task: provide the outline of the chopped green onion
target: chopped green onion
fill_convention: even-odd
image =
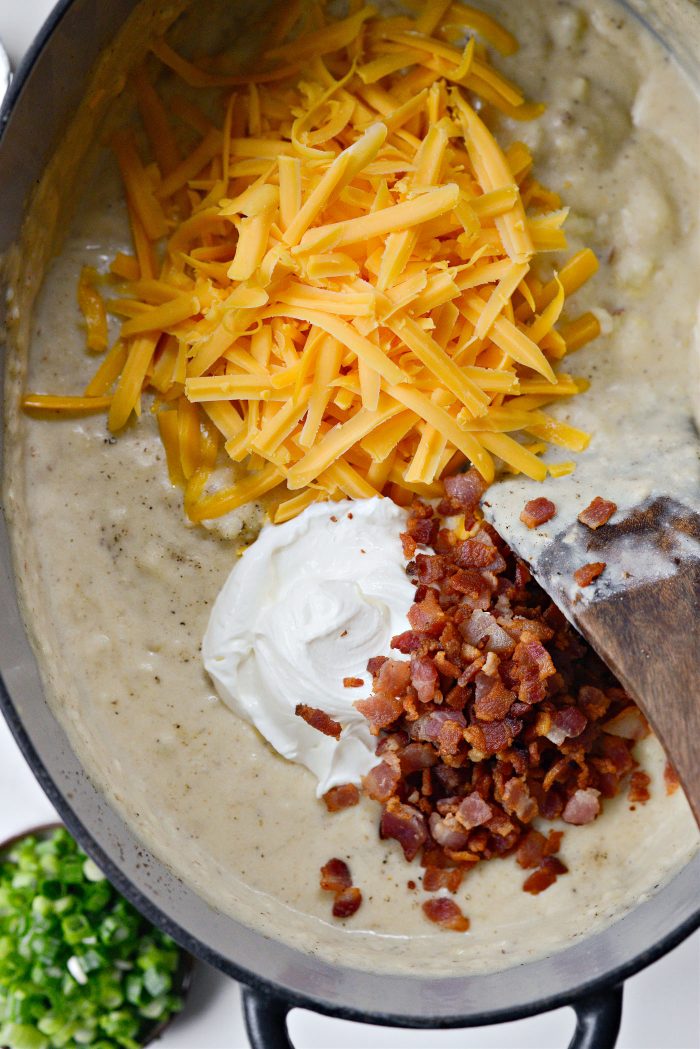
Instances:
[[[49,1041],[33,1026],[21,1024],[10,1024],[5,1028],[0,1029],[0,1038],[12,1049],[49,1049]]]
[[[70,1049],[85,1045],[95,1049],[138,1049],[154,1024],[165,1021],[182,1007],[182,1000],[172,993],[173,983],[182,955],[172,939],[151,926],[114,890],[96,864],[84,854],[63,827],[42,839],[27,835],[0,859],[0,1045],[15,1049]]]
[[[83,874],[86,879],[91,882],[105,881],[105,875],[89,857],[83,864]]]

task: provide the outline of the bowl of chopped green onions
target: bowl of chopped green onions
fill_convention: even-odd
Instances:
[[[140,1049],[158,1037],[182,1005],[190,983],[192,960],[172,939],[149,923],[113,887],[63,826],[55,824],[34,829],[0,844],[0,1045],[9,1049],[118,1049]]]

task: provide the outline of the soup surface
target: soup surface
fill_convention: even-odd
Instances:
[[[115,440],[100,416],[49,422],[17,416],[18,388],[9,382],[9,406],[17,438],[9,452],[5,499],[11,515],[20,590],[50,699],[90,774],[150,848],[215,906],[260,930],[325,958],[372,970],[450,974],[495,970],[550,952],[607,924],[654,891],[687,861],[697,846],[697,833],[682,792],[667,797],[663,781],[664,755],[652,737],[638,746],[638,757],[652,777],[652,800],[632,811],[623,795],[606,804],[602,818],[584,827],[567,829],[561,855],[571,872],[537,898],[522,893],[523,873],[512,858],[477,866],[456,897],[472,925],[468,935],[446,934],[424,920],[421,891],[405,887],[419,870],[406,864],[396,843],[377,840],[377,806],[369,801],[329,817],[308,771],[279,757],[252,728],[219,702],[201,664],[200,645],[211,607],[235,559],[236,533],[253,536],[263,520],[260,505],[240,511],[227,537],[184,522],[180,494],[170,486],[154,420],[147,413]],[[618,413],[613,440],[634,397],[624,375],[637,373],[640,391],[654,387],[663,353],[663,397],[684,399],[697,294],[697,188],[700,163],[689,128],[698,127],[698,99],[658,44],[616,4],[595,0],[579,4],[536,0],[517,5],[497,0],[485,5],[518,35],[522,49],[503,68],[533,97],[549,104],[545,115],[531,125],[502,126],[503,141],[522,137],[533,147],[539,177],[561,193],[573,209],[567,226],[571,250],[589,243],[602,260],[599,275],[576,301],[579,308],[600,307],[605,336],[577,358],[576,371],[594,376],[615,361],[635,361],[612,387],[604,413]],[[72,392],[89,380],[96,363],[85,353],[75,287],[83,264],[102,266],[118,250],[130,251],[129,231],[117,177],[106,154],[100,156],[58,257],[49,268],[33,319],[27,384],[30,389]],[[358,914],[345,924],[331,920],[328,896],[318,888],[318,870],[332,856],[346,857],[365,900]],[[594,430],[602,407],[589,393],[565,409],[571,420]],[[679,468],[693,470],[691,445],[679,444],[671,457]],[[660,455],[668,431],[652,428],[645,456]]]

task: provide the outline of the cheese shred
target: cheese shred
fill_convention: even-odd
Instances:
[[[119,432],[140,409],[144,393],[156,419],[172,484],[183,489],[185,510],[194,523],[222,516],[252,500],[263,499],[275,523],[288,520],[317,500],[383,494],[406,506],[416,494],[435,495],[440,477],[468,459],[489,483],[501,467],[540,480],[572,471],[573,462],[545,465],[539,456],[550,444],[579,452],[589,436],[543,413],[543,405],[585,390],[585,382],[556,369],[564,356],[600,334],[594,313],[567,314],[567,299],[598,269],[594,252],[581,250],[555,270],[545,253],[566,248],[566,206],[531,175],[533,159],[523,142],[500,145],[491,130],[495,111],[525,121],[543,111],[489,63],[490,46],[506,56],[517,50],[516,38],[485,13],[450,0],[415,6],[416,17],[382,18],[371,5],[351,4],[349,17],[333,21],[322,5],[288,4],[253,72],[230,74],[231,64],[185,60],[161,39],[152,43],[151,54],[188,88],[168,102],[143,65],[133,82],[142,129],[124,128],[110,142],[122,176],[133,238],[133,254],[117,253],[100,283],[114,288],[103,300],[95,271],[83,269],[77,290],[90,353],[107,353],[82,395],[25,394],[25,410],[61,414],[107,411],[109,430]],[[193,100],[222,91],[218,127]],[[117,339],[109,349],[106,309],[122,321]]]

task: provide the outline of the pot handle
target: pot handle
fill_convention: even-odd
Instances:
[[[294,1049],[287,1031],[286,1020],[291,1008],[284,1000],[246,986],[242,986],[242,1000],[246,1028],[251,1049]]]
[[[576,1014],[576,1027],[568,1049],[614,1049],[618,1035],[621,1021],[623,986],[619,985],[598,993],[577,999],[570,1003]],[[251,1049],[295,1049],[287,1032],[286,1019],[292,1007],[280,998],[243,986],[242,992],[245,1021]]]
[[[576,999],[571,1004],[576,1014],[576,1027],[568,1049],[614,1049],[619,1033],[622,1015],[623,985],[621,984],[588,996]]]

